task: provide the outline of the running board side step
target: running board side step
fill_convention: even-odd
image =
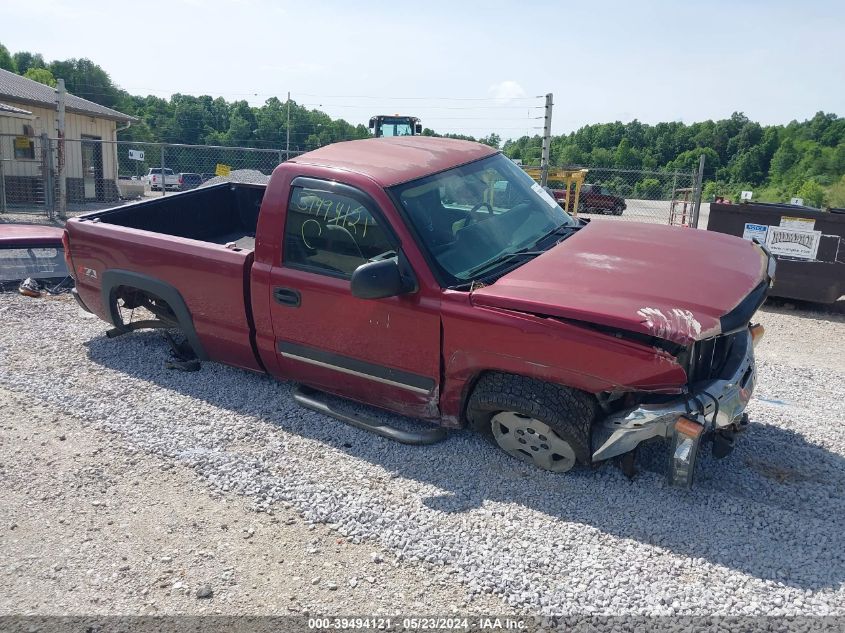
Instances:
[[[430,445],[446,439],[447,433],[445,428],[439,427],[431,428],[418,431],[410,431],[397,428],[378,421],[372,420],[356,414],[343,412],[338,410],[328,403],[320,399],[321,392],[298,384],[293,391],[293,396],[296,402],[306,408],[329,416],[358,428],[404,444],[413,445]]]

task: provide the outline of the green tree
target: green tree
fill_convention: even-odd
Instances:
[[[841,142],[834,148],[831,164],[831,171],[835,174],[845,174],[845,142]]]
[[[30,67],[24,74],[24,77],[52,87],[56,87],[56,81],[51,72],[45,68]]]
[[[0,42],[0,69],[2,69],[13,72],[17,72],[16,64],[14,60],[10,54],[8,49]]]
[[[781,144],[773,156],[770,165],[770,175],[777,180],[782,180],[798,160],[798,153],[792,138],[787,138]]]
[[[24,76],[30,68],[46,68],[46,64],[41,54],[35,53],[35,54],[25,51],[21,51],[14,53],[13,58],[16,68],[16,72]]]
[[[56,79],[64,79],[66,89],[75,95],[109,107],[115,107],[121,97],[120,90],[115,86],[107,73],[99,66],[90,60],[86,59],[70,59],[63,61],[54,61],[49,64],[49,69]]]
[[[256,137],[265,143],[281,147],[284,142],[286,137],[286,105],[281,102],[278,98],[273,97],[265,102],[264,106],[260,108],[256,114],[256,118],[257,128]]]
[[[589,165],[597,167],[613,167],[614,163],[614,152],[609,149],[602,147],[595,147],[590,153],[590,158]]]
[[[634,149],[631,142],[627,137],[623,137],[619,142],[616,148],[614,158],[614,162],[617,167],[622,168],[635,169],[640,167],[641,162],[637,153]]]
[[[843,175],[838,182],[833,185],[828,192],[828,198],[831,207],[836,208],[845,209],[845,175]]]
[[[826,193],[824,189],[820,184],[813,180],[805,180],[794,194],[803,199],[805,205],[818,208],[822,208],[826,202]]]
[[[759,146],[752,146],[746,151],[735,155],[728,167],[729,173],[733,182],[747,182],[758,184],[763,181],[762,150]]]
[[[656,199],[660,196],[661,190],[661,186],[660,181],[654,178],[644,178],[636,183],[634,189],[634,196],[644,199]]]
[[[497,149],[499,148],[501,141],[501,137],[495,133],[492,133],[477,140],[481,143],[488,145]]]
[[[255,115],[246,101],[237,101],[231,104],[229,122],[229,128],[226,134],[226,144],[235,145],[244,145],[249,144],[257,127]]]
[[[702,154],[705,156],[705,174],[709,174],[714,173],[720,166],[720,159],[718,154],[714,149],[707,147],[698,147],[691,150],[687,150],[677,155],[675,159],[666,165],[670,170],[688,172],[698,171],[700,158]]]

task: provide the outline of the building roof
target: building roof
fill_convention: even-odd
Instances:
[[[298,156],[291,162],[337,168],[365,175],[384,187],[393,186],[477,160],[498,153],[495,149],[485,145],[473,142],[435,137],[408,136],[404,137],[386,137],[335,143]]]
[[[33,114],[29,111],[12,106],[4,103],[0,103],[0,114],[4,114],[25,115],[30,115]]]
[[[0,69],[0,99],[37,106],[55,108],[56,104],[56,92],[54,88],[26,78],[6,70]],[[118,121],[136,121],[136,118],[76,96],[67,92],[65,103],[66,111],[90,116]]]

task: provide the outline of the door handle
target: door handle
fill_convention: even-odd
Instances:
[[[273,297],[276,302],[282,305],[293,307],[298,307],[301,303],[301,295],[297,290],[277,287],[273,289]]]

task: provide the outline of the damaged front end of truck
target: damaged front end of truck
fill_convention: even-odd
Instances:
[[[636,398],[640,401],[634,406],[617,406],[594,426],[592,435],[593,463],[632,454],[642,442],[661,437],[669,442],[668,479],[673,486],[686,488],[692,485],[697,457],[703,441],[709,441],[715,458],[723,458],[732,452],[736,435],[748,425],[748,418],[745,410],[757,382],[754,349],[764,335],[764,327],[749,320],[765,299],[774,277],[774,259],[770,258],[766,278],[738,306],[721,318],[718,333],[707,333],[686,346],[679,346],[676,357],[687,373],[687,381],[682,394],[673,396],[643,394]],[[664,337],[672,332],[662,331]]]

